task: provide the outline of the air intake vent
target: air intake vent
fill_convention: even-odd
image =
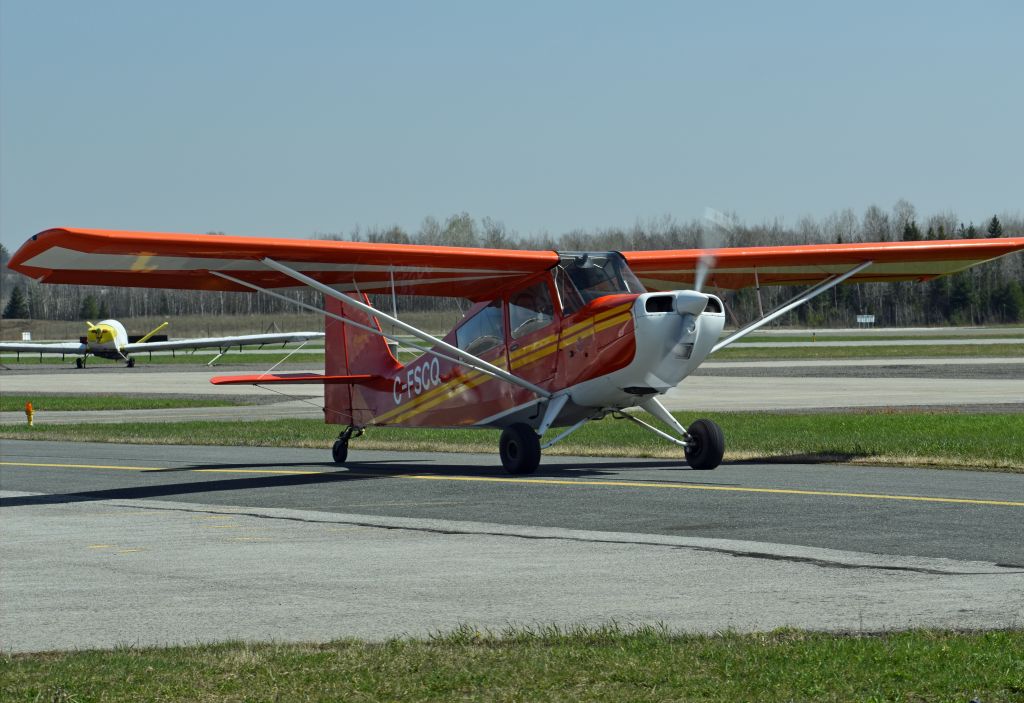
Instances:
[[[706,309],[707,312],[718,313],[723,313],[723,304],[717,297],[713,296],[708,296],[708,301]]]
[[[669,295],[659,295],[647,298],[645,305],[646,312],[651,313],[663,313],[672,312],[674,307],[674,297]]]
[[[646,387],[631,386],[621,389],[629,395],[636,396],[654,395],[658,392],[654,388]]]

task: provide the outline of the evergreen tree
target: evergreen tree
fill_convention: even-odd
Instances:
[[[978,230],[972,221],[968,227],[966,233],[966,238],[970,239],[977,238],[978,234]]]
[[[970,271],[964,271],[952,276],[952,281],[950,295],[950,309],[952,321],[957,324],[974,324],[974,308],[978,302],[978,293],[971,280]]]
[[[89,321],[97,320],[99,317],[99,306],[97,300],[92,294],[88,294],[82,301],[79,312],[79,317]]]
[[[993,306],[1004,322],[1016,322],[1024,320],[1024,290],[1018,281],[1010,281],[997,288],[992,297]]]
[[[988,225],[987,231],[992,238],[1003,237],[1003,230],[1002,225],[997,216],[994,215]]]
[[[902,237],[904,241],[918,241],[922,239],[922,235],[919,228],[914,220],[910,220],[904,225]]]
[[[9,300],[4,309],[2,317],[6,319],[25,319],[29,317],[28,302],[20,285],[13,289]]]

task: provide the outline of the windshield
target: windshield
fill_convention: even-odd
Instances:
[[[561,260],[559,266],[568,276],[585,303],[602,296],[620,293],[643,293],[647,291],[630,269],[622,255],[616,252],[592,253],[560,252]]]

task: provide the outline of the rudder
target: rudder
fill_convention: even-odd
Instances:
[[[387,378],[393,377],[403,366],[394,356],[383,337],[346,323],[330,315],[335,315],[378,330],[380,326],[375,319],[335,298],[325,297],[325,311],[330,314],[325,318],[325,375],[338,375],[370,374]],[[376,413],[372,402],[375,391],[357,385],[327,385],[325,389],[325,421],[329,424],[342,424],[362,427],[369,423]],[[363,294],[362,300],[369,305],[369,299]]]

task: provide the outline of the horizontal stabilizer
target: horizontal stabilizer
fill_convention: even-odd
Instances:
[[[370,374],[346,375],[328,375],[308,373],[285,373],[281,374],[267,374],[228,376],[219,376],[211,379],[211,383],[215,385],[266,384],[322,384],[326,385],[341,384],[370,384],[386,380],[381,377]]]

